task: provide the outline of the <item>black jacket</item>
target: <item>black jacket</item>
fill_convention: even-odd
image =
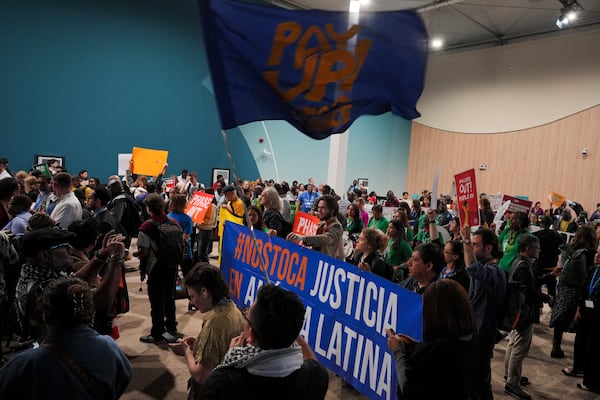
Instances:
[[[324,399],[328,388],[328,372],[315,360],[306,360],[300,369],[285,377],[279,378],[264,377],[250,374],[246,369],[230,367],[215,370],[202,387],[200,393],[200,398],[204,400],[219,399],[227,400],[232,399],[255,400],[285,399],[290,400],[311,400]]]

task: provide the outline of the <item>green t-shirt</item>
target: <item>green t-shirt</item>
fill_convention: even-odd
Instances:
[[[408,261],[412,254],[412,250],[410,246],[407,241],[403,240],[398,248],[393,248],[394,240],[390,239],[388,242],[386,250],[385,259],[387,263],[393,266],[397,266]]]
[[[387,232],[387,229],[389,222],[386,218],[382,216],[381,218],[377,220],[373,217],[371,217],[368,223],[368,227],[377,229],[385,233]]]
[[[518,249],[518,241],[521,236],[531,234],[527,231],[522,230],[515,233],[508,225],[499,236],[499,244],[503,253],[503,255],[499,262],[498,267],[503,270],[510,273],[511,271],[513,262],[519,254]]]

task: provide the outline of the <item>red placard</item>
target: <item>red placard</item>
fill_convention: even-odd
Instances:
[[[202,223],[205,215],[214,197],[214,194],[208,194],[204,192],[195,192],[192,197],[187,203],[185,212],[190,216],[195,223],[200,224]]]
[[[461,226],[467,225],[472,226],[476,226],[480,225],[479,218],[478,199],[476,185],[475,170],[472,169],[456,175],[455,176],[456,189],[459,215]]]
[[[162,180],[164,183],[166,188],[169,189],[174,189],[175,187],[175,180],[171,178],[170,178]]]
[[[320,221],[319,217],[314,216],[304,212],[296,212],[293,227],[293,232],[303,236],[308,236],[315,235]]]
[[[532,207],[532,202],[527,200],[507,195],[503,195],[502,204],[510,199],[511,203],[506,211],[505,215],[509,215],[517,211],[521,211],[528,215]]]

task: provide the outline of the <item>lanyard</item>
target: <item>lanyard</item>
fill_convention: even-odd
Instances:
[[[597,277],[598,273],[598,268],[596,268],[594,272],[593,276],[590,282],[588,294],[588,299],[591,299],[593,292],[600,282],[600,276]]]

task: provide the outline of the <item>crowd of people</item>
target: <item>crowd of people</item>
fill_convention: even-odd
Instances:
[[[410,198],[407,191],[398,199],[390,189],[383,199],[354,182],[341,196],[325,183],[317,186],[311,177],[306,183],[265,180],[227,182],[221,175],[209,188],[199,182],[196,173],[185,170],[165,183],[167,164],[156,177],[110,176],[104,184],[84,170],[73,176],[52,161],[46,170],[10,172],[7,159],[0,158],[0,332],[37,347],[14,356],[0,371],[0,396],[16,394],[38,367],[58,366],[48,381],[79,382],[93,399],[99,393],[116,399],[124,391],[131,376],[130,363],[108,335],[116,339],[115,318],[129,309],[124,263],[137,256],[142,280],[147,280],[151,319],[148,335],[141,336],[139,341],[154,345],[168,342],[173,352],[184,358],[190,374],[189,398],[267,397],[266,386],[289,398],[325,398],[328,375],[300,335],[305,309],[297,295],[275,286],[263,286],[249,310],[239,310],[228,297],[228,288],[220,270],[209,263],[219,212],[223,209],[243,219],[246,225],[356,265],[358,272],[375,274],[423,297],[423,342],[388,330],[388,345],[395,358],[399,399],[426,398],[450,393],[465,399],[492,399],[491,362],[494,346],[505,336],[508,341],[505,362],[505,392],[519,399],[532,398],[523,388],[532,383],[522,372],[544,301],[552,307],[550,325],[554,330],[551,358],[563,358],[562,339],[564,332],[576,332],[573,366],[561,370],[566,376],[583,378],[577,387],[600,393],[600,348],[596,340],[600,302],[600,254],[598,250],[600,207],[590,216],[575,202],[566,202],[554,209],[543,210],[538,202],[528,213],[515,211],[498,220],[485,194],[480,197],[480,227],[461,226],[454,200],[449,195],[432,200],[428,190]],[[174,288],[179,268],[184,275],[190,310],[209,313],[198,336],[181,336],[177,328]],[[186,204],[197,190],[215,195],[201,224],[194,223],[185,212]],[[521,289],[520,319],[506,330],[500,321],[510,287]],[[89,338],[95,350],[112,355],[105,361],[112,367],[100,369],[76,352],[82,342],[68,338]],[[291,230],[296,211],[315,214],[321,221],[314,235],[301,235]],[[427,385],[432,370],[444,384]],[[67,373],[75,364],[84,376]],[[137,250],[129,253],[130,243],[137,236]],[[31,389],[29,398],[39,398],[41,392]]]

